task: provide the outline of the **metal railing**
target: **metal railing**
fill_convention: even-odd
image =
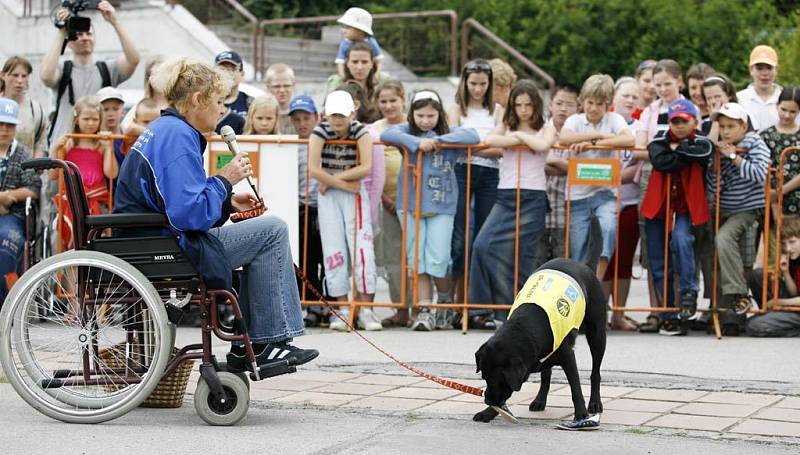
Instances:
[[[458,73],[457,45],[458,15],[454,10],[438,10],[436,11],[426,11],[391,13],[373,14],[373,22],[400,19],[417,19],[443,17],[449,19],[449,74],[455,77]],[[261,54],[258,61],[262,63],[258,72],[263,74],[266,68],[262,67],[268,58],[263,45],[266,27],[305,25],[315,25],[335,22],[340,16],[327,15],[311,17],[266,19],[260,22],[258,28],[261,47]],[[409,66],[406,61],[400,60],[404,65]]]
[[[469,41],[470,31],[474,30],[497,46],[519,62],[525,69],[545,82],[547,88],[553,96],[556,84],[554,78],[490,30],[473,18],[468,18],[462,23],[461,32],[461,59],[462,65],[465,65],[469,59],[470,50]]]

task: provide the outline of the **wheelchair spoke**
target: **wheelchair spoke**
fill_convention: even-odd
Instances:
[[[3,339],[10,353],[8,361],[16,371],[10,379],[18,392],[41,404],[37,409],[55,418],[71,421],[102,421],[104,413],[135,406],[147,396],[158,381],[167,363],[171,339],[167,334],[167,320],[163,302],[151,284],[135,269],[123,261],[101,253],[82,251],[71,251],[43,260],[22,277],[10,296],[15,301],[6,303],[12,306],[1,330],[7,330],[8,336]]]

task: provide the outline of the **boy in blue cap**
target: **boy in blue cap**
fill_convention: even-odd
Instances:
[[[669,104],[668,111],[669,129],[655,137],[648,145],[648,153],[653,169],[642,205],[641,213],[645,219],[648,258],[656,292],[663,293],[665,275],[664,266],[665,230],[670,231],[670,248],[679,277],[682,309],[681,319],[685,321],[696,317],[698,287],[695,269],[694,240],[692,227],[704,224],[710,219],[705,189],[705,171],[714,148],[710,140],[697,134],[698,110],[694,104],[684,98]],[[678,321],[674,314],[664,313],[661,319],[660,333],[664,335],[686,335],[685,326]],[[672,283],[673,273],[667,270],[667,302],[673,304]]]
[[[232,80],[231,91],[225,101],[225,106],[229,109],[219,121],[216,128],[218,134],[223,126],[228,125],[232,127],[236,134],[242,134],[247,113],[254,98],[239,90],[239,85],[244,75],[242,58],[237,52],[230,50],[217,54],[214,61],[215,66],[225,71],[230,75]]]
[[[6,98],[0,98],[0,277],[4,280],[0,284],[0,307],[8,292],[6,285],[16,274],[23,250],[25,235],[24,229],[25,217],[25,202],[27,198],[37,199],[41,188],[41,179],[31,170],[23,170],[21,164],[31,158],[31,153],[15,139],[16,129],[19,122],[19,106],[16,101]]]

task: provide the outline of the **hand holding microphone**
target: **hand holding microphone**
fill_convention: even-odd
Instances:
[[[236,139],[235,133],[231,127],[227,125],[221,129],[222,137],[228,148],[235,156],[233,160],[219,171],[219,174],[228,179],[233,186],[242,180],[246,179],[257,198],[261,199],[256,189],[249,177],[253,174],[252,166],[247,154],[240,151]]]

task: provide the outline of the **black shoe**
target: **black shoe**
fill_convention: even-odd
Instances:
[[[313,327],[319,327],[322,319],[321,315],[309,311],[304,318],[304,324],[306,328]]]
[[[723,336],[730,337],[738,337],[740,334],[740,328],[739,324],[735,323],[727,323],[723,324],[721,332]]]
[[[682,310],[680,314],[681,321],[687,321],[694,320],[698,317],[697,310],[697,292],[693,290],[687,290],[681,294],[681,306]]]
[[[659,330],[659,334],[669,336],[683,336],[687,334],[687,331],[684,325],[677,320],[673,319],[668,319],[663,321]]]
[[[286,360],[290,366],[296,366],[305,364],[316,358],[320,353],[314,349],[302,349],[291,345],[286,342],[278,342],[256,347],[255,343],[253,347],[256,357],[256,362],[259,367],[272,364],[276,364]],[[242,347],[234,347],[227,355],[227,363],[228,371],[233,372],[240,372],[245,370],[252,371],[252,365],[248,362],[247,357]]]
[[[751,305],[751,300],[749,296],[745,295],[732,295],[729,304],[729,308],[731,312],[738,316],[746,314],[749,309]]]

